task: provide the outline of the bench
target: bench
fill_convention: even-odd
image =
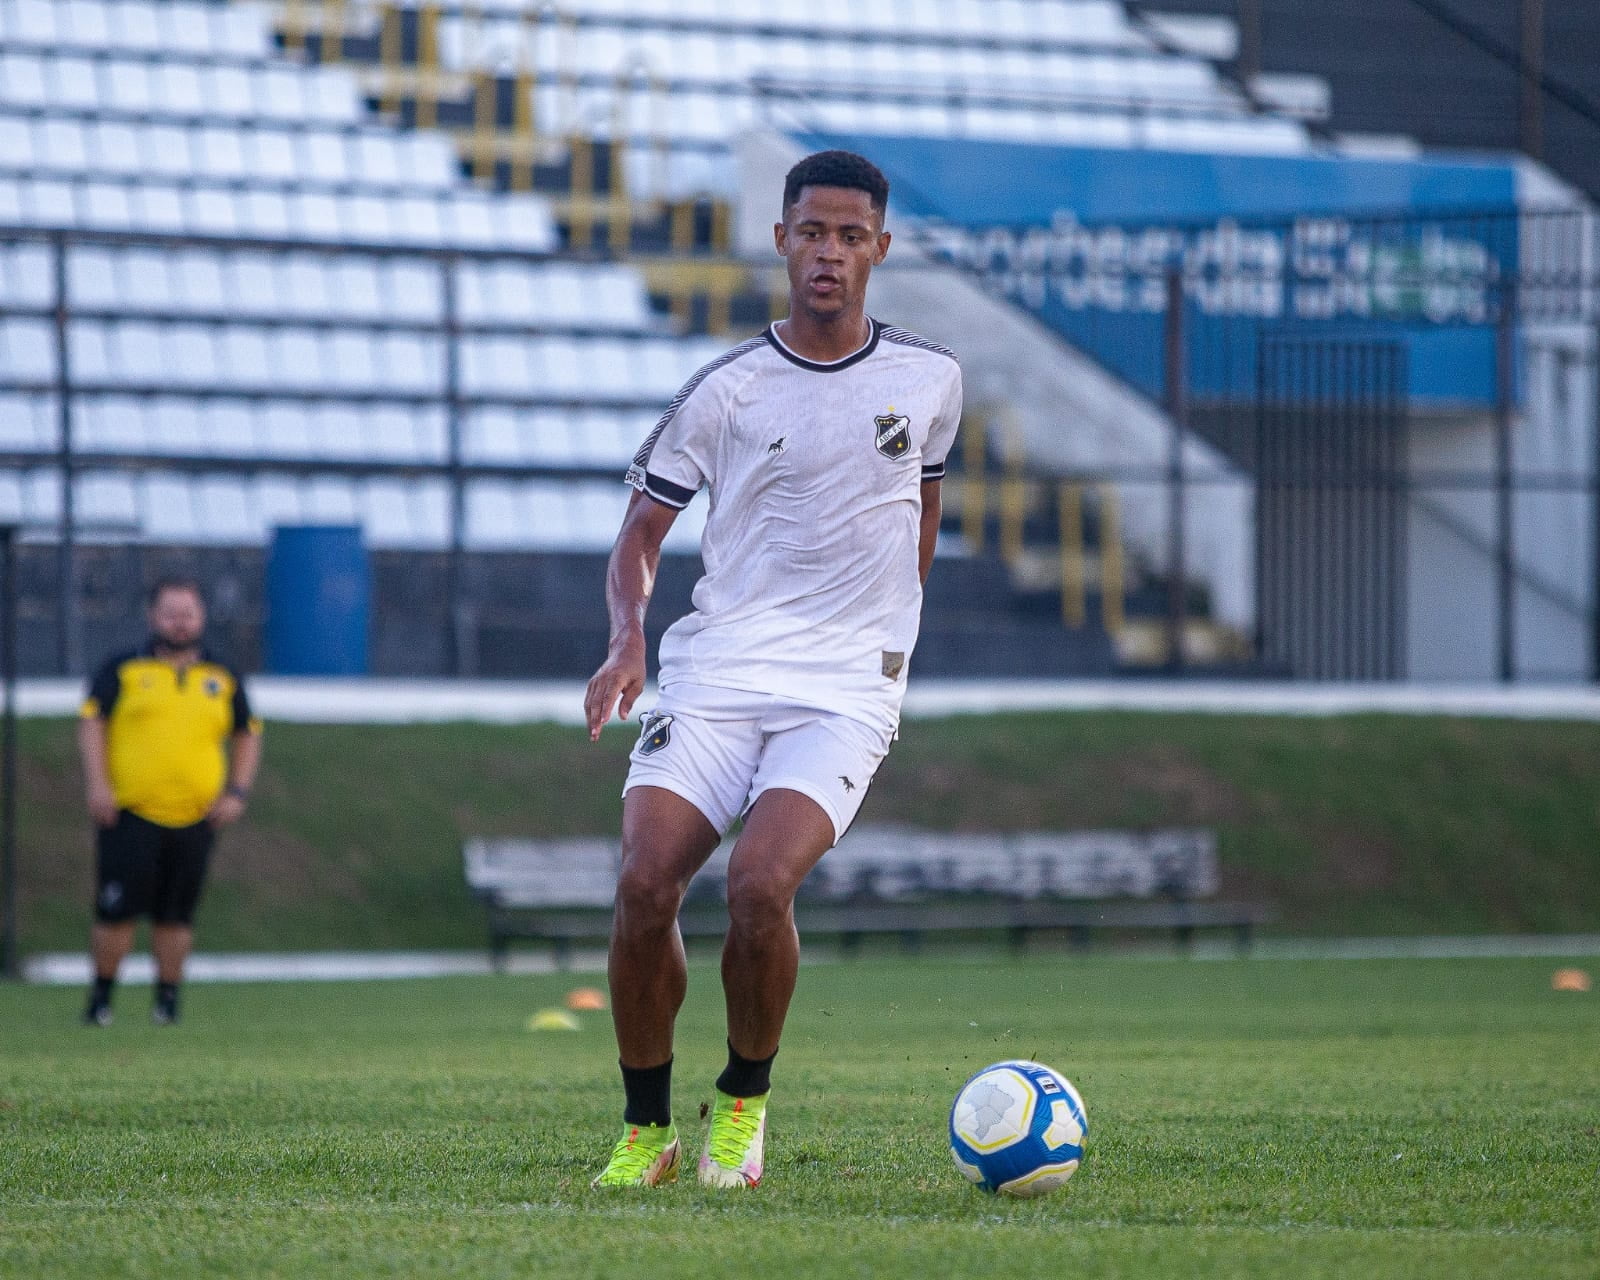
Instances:
[[[1178,947],[1187,949],[1199,929],[1231,929],[1240,952],[1249,951],[1255,928],[1273,918],[1261,905],[1216,900],[1219,886],[1215,833],[1201,830],[1118,831],[960,835],[881,826],[858,826],[824,857],[796,895],[796,920],[803,938],[836,936],[845,952],[855,951],[865,935],[894,934],[912,951],[927,932],[1002,932],[1019,951],[1038,930],[1064,931],[1074,949],[1087,950],[1092,930],[1170,930]],[[608,937],[620,852],[615,839],[577,838],[561,840],[471,839],[462,847],[465,881],[487,911],[490,957],[503,970],[510,943],[518,938],[550,943],[559,967],[568,964],[573,943],[602,941]],[[694,878],[679,917],[684,937],[722,937],[726,929],[725,891],[730,839]]]

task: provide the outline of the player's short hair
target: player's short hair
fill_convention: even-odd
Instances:
[[[889,192],[889,183],[883,173],[870,161],[856,153],[835,149],[815,153],[806,157],[793,166],[786,176],[783,198],[782,212],[786,216],[806,186],[822,186],[859,190],[868,194],[871,208],[881,216],[885,213]]]
[[[206,604],[206,594],[199,579],[191,575],[174,573],[162,575],[151,584],[146,597],[147,607],[154,608],[163,594],[169,591],[182,591],[192,593],[200,602],[203,608]]]

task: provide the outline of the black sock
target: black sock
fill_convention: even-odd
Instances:
[[[179,984],[175,982],[158,982],[156,989],[155,1000],[157,1004],[166,1007],[175,1007],[178,1000]]]
[[[91,1004],[96,1006],[103,1005],[109,1006],[116,979],[97,976],[93,982],[91,997]]]
[[[769,1092],[771,1067],[777,1051],[765,1059],[753,1060],[744,1058],[733,1048],[730,1041],[728,1065],[716,1082],[716,1089],[730,1097],[743,1098],[756,1097]]]
[[[630,1068],[620,1063],[626,1099],[624,1122],[630,1125],[652,1125],[664,1127],[671,1123],[671,1076],[673,1061],[670,1057],[664,1064],[648,1068]]]

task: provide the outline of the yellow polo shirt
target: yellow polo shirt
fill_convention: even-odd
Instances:
[[[110,659],[93,678],[80,715],[106,720],[108,772],[118,805],[151,822],[176,828],[201,822],[220,795],[227,780],[226,744],[235,733],[260,733],[260,723],[252,715],[241,677],[234,670],[205,653],[182,673],[147,648]]]

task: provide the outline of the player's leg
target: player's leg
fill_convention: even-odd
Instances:
[[[156,983],[151,1018],[158,1025],[170,1025],[178,1021],[180,988],[193,941],[192,921],[203,888],[216,830],[205,821],[189,827],[163,830],[157,865],[156,889],[152,905],[152,949],[156,965]]]
[[[614,1025],[622,1063],[639,1069],[668,1061],[672,1055],[673,1027],[687,988],[687,968],[677,916],[690,880],[717,847],[720,835],[703,813],[682,796],[652,785],[631,788],[624,801],[622,854],[608,964]]]
[[[755,1186],[763,1176],[765,1119],[771,1072],[798,975],[799,945],[793,906],[801,883],[848,827],[889,744],[888,734],[841,718],[810,713],[770,719],[767,745],[752,790],[756,797],[730,861],[728,887],[730,926],[721,964],[728,1018],[728,1065],[717,1082],[713,1114],[698,1172],[702,1183],[722,1187]]]
[[[151,825],[123,810],[114,826],[96,830],[96,894],[90,944],[93,979],[84,1014],[84,1023],[103,1027],[111,1024],[113,992],[121,964],[132,948],[137,918],[148,911],[154,855]]]
[[[659,787],[639,785],[628,790],[624,800],[622,853],[608,961],[608,979],[625,1096],[623,1128],[607,1166],[594,1181],[595,1186],[656,1185],[676,1178],[680,1147],[672,1120],[670,1095],[674,1023],[687,991],[686,957],[676,917],[691,878],[716,848],[720,836],[705,815],[684,797]]]
[[[752,807],[729,864],[728,893],[730,924],[722,958],[722,975],[728,1015],[728,1040],[733,1051],[748,1062],[770,1059],[776,1052],[798,972],[799,944],[793,913],[794,899],[801,883],[836,840],[833,819],[811,797],[781,787],[764,792]]]
[[[677,916],[692,876],[710,857],[747,795],[759,753],[760,734],[755,719],[706,720],[679,703],[644,716],[640,741],[634,750],[624,799],[623,844],[608,966],[613,1014],[626,1099],[623,1132],[595,1185],[653,1185],[676,1177],[679,1146],[670,1111],[674,1023],[687,989],[687,968]]]
[[[729,864],[728,893],[730,923],[721,965],[728,1019],[728,1064],[716,1083],[712,1117],[698,1169],[701,1184],[722,1187],[753,1187],[761,1181],[764,1165],[765,1117],[771,1070],[798,973],[799,945],[793,914],[794,899],[800,883],[835,841],[834,821],[811,797],[781,787],[763,792],[751,809]]]

